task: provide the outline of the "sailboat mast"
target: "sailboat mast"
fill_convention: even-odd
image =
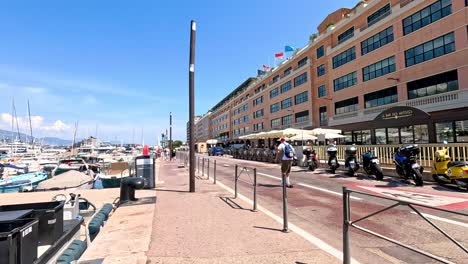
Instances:
[[[31,116],[30,108],[29,99],[28,101],[28,109],[29,121],[30,129],[31,143],[33,147],[34,150],[34,141],[32,129],[32,125]]]
[[[71,152],[72,155],[74,151],[74,149],[75,143],[77,131],[78,126],[78,122],[79,121],[75,122],[75,126],[73,138]]]
[[[13,108],[14,116],[16,120],[17,132],[17,136],[20,142],[21,142],[21,140],[19,128],[19,124],[17,115],[15,105],[13,100]]]

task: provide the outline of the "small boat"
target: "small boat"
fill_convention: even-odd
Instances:
[[[16,192],[29,189],[30,190],[35,188],[40,182],[44,181],[48,178],[47,174],[40,172],[35,173],[28,173],[15,176],[12,176],[7,179],[0,179],[0,193]]]
[[[124,178],[129,177],[130,172],[129,171],[129,163],[127,162],[115,162],[109,164],[109,167],[104,169],[104,173],[99,174],[98,176],[100,179],[102,183],[103,188],[116,188],[120,187],[121,180]]]
[[[77,171],[85,173],[90,174],[90,170],[88,164],[82,159],[63,159],[65,160],[60,160],[58,167],[52,171],[52,176],[57,176],[68,171]]]
[[[89,175],[82,172],[72,170],[63,173],[57,176],[55,176],[38,184],[35,190],[38,191],[58,190],[65,189],[92,189],[95,181],[93,174]]]

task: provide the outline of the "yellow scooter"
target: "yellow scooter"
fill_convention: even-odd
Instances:
[[[442,149],[438,149],[435,153],[435,160],[431,172],[433,178],[437,183],[442,184],[454,184],[460,187],[468,188],[468,162],[464,161],[451,161],[451,157],[448,155],[448,150],[445,145]],[[448,144],[444,140],[444,145]]]

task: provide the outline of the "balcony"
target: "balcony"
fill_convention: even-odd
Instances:
[[[369,23],[368,23],[364,26],[360,28],[361,33],[362,32],[366,30],[368,28],[377,23],[383,19],[388,16],[392,13],[391,9],[387,12],[383,13],[379,16]]]

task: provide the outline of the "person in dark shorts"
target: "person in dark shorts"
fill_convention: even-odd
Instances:
[[[295,153],[294,148],[288,143],[286,142],[285,138],[281,138],[281,143],[278,147],[277,156],[277,160],[281,160],[281,171],[282,175],[286,180],[286,186],[289,188],[293,188],[293,186],[290,182],[290,178],[289,177],[291,170],[292,165],[293,157],[290,157],[286,156],[286,152],[285,150],[288,146],[292,150],[292,154],[294,157]]]

